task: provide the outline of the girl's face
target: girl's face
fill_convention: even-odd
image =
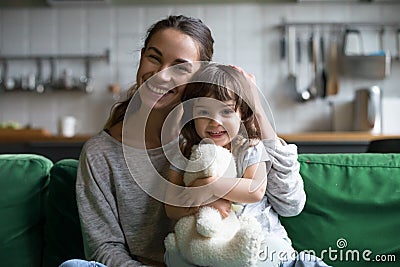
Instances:
[[[165,109],[170,110],[179,103],[186,83],[194,73],[196,69],[194,62],[200,60],[199,52],[199,48],[196,42],[189,36],[175,29],[164,29],[154,34],[151,38],[147,47],[142,49],[140,63],[137,75],[137,83],[140,87],[139,92],[143,104],[154,109]]]
[[[216,145],[222,146],[228,148],[230,148],[231,141],[239,132],[241,121],[241,115],[239,109],[235,111],[235,100],[221,101],[208,97],[204,97],[194,100],[193,111],[194,122],[196,131],[202,139],[207,138],[212,139]]]

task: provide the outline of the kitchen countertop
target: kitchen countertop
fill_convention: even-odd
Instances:
[[[305,133],[285,134],[279,134],[279,136],[287,142],[369,142],[373,140],[381,139],[394,138],[400,138],[400,134],[396,135],[382,134],[374,135],[369,132],[303,132]]]
[[[21,143],[34,142],[65,143],[82,143],[87,141],[92,135],[77,135],[73,137],[66,137],[52,134],[48,131],[44,129],[0,129],[0,143]]]

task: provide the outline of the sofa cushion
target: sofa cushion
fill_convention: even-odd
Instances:
[[[84,253],[82,237],[76,201],[75,186],[78,163],[76,159],[64,159],[54,164],[50,172],[50,176],[49,191],[46,208],[45,241],[43,267],[52,267],[59,266],[63,261],[75,258],[84,259]]]
[[[28,266],[37,267],[41,266],[41,262],[43,242],[44,199],[49,178],[49,173],[50,169],[53,164],[50,160],[42,156],[37,155],[21,154],[15,155],[5,154],[0,156],[0,258],[1,266],[13,267]]]
[[[400,224],[400,154],[299,154],[300,170],[304,182],[307,199],[305,207],[301,214],[295,217],[281,219],[297,251],[310,250],[326,262],[336,267],[343,266],[398,266],[400,259],[400,242],[399,238]],[[384,264],[378,260],[386,260]],[[397,259],[397,264],[392,260]]]

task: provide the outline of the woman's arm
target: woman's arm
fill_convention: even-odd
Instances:
[[[296,145],[292,144],[287,144],[282,140],[278,139],[276,140],[263,140],[263,143],[267,151],[271,158],[272,163],[271,168],[268,173],[268,181],[266,193],[269,201],[276,212],[282,216],[295,216],[299,214],[305,206],[306,196],[304,189],[303,181],[299,171],[301,166],[297,160],[298,155]]]
[[[111,191],[110,176],[106,171],[106,168],[97,168],[101,165],[107,167],[106,163],[101,162],[101,158],[92,159],[88,159],[83,149],[80,159],[77,178],[76,189],[77,202],[81,224],[85,250],[85,255],[88,260],[95,260],[103,263],[110,267],[115,266],[143,266],[140,262],[133,260],[127,249],[125,241],[125,236],[119,222],[116,203]]]
[[[171,185],[167,187],[166,194],[166,199],[165,210],[168,217],[173,220],[177,220],[183,217],[191,215],[198,211],[198,207],[183,207],[183,202],[181,207],[179,204],[179,198],[176,197],[182,192],[184,184],[183,181],[183,175],[180,173],[171,169],[170,169],[168,173],[168,180],[170,181]]]

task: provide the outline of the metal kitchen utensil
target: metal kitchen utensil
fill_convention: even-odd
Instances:
[[[7,60],[4,60],[2,66],[2,78],[1,76],[2,84],[2,89],[3,87],[6,91],[10,91],[14,89],[16,85],[15,79],[11,77],[8,77],[8,64]]]
[[[384,47],[380,47],[380,50],[376,53],[366,55],[362,49],[360,55],[353,54],[349,54],[346,47],[347,43],[345,41],[343,55],[341,59],[342,73],[344,75],[354,77],[372,79],[383,79],[390,75],[391,67],[391,58],[390,54],[383,51]],[[378,36],[380,45],[382,46],[382,31],[380,31]]]
[[[296,65],[296,49],[295,45],[296,39],[296,31],[294,27],[288,27],[287,31],[288,39],[288,51],[287,55],[288,65],[288,85],[290,89],[291,92],[297,92],[297,86]]]
[[[363,42],[362,36],[360,31],[357,29],[346,29],[344,34],[343,43],[344,54],[348,56],[351,55],[360,55],[364,53]]]
[[[354,101],[354,109],[353,113],[354,129],[356,131],[368,131],[374,134],[380,134],[382,130],[382,104],[381,91],[378,86],[373,86],[369,88],[363,88],[356,90]]]
[[[397,60],[400,60],[400,27],[398,30],[397,28],[396,35],[396,51],[397,55],[396,56]]]
[[[310,84],[306,89],[302,91],[302,95],[307,99],[304,100],[308,100],[314,98],[318,95],[318,56],[319,44],[318,39],[314,33],[312,31],[308,44],[308,53],[310,68]]]
[[[288,43],[288,53],[287,51],[288,67],[289,72],[288,79],[288,86],[291,91],[295,93],[296,100],[303,102],[308,100],[311,98],[311,94],[307,90],[299,91],[297,81],[297,76],[296,63],[300,63],[301,57],[301,41],[299,37],[296,37],[295,27],[287,27]]]
[[[325,45],[324,36],[321,35],[320,38],[320,49],[321,75],[321,97],[324,98],[327,96],[327,78],[328,80],[326,68],[325,63],[326,65],[325,56]]]
[[[338,66],[338,48],[336,36],[337,35],[333,34],[332,35],[330,39],[329,49],[328,68],[328,75],[326,87],[326,95],[328,96],[335,95],[338,93],[339,89]]]
[[[36,62],[36,70],[37,68],[36,75],[36,80],[35,89],[37,93],[43,93],[45,89],[44,87],[42,73],[42,61],[41,59],[37,59]]]

